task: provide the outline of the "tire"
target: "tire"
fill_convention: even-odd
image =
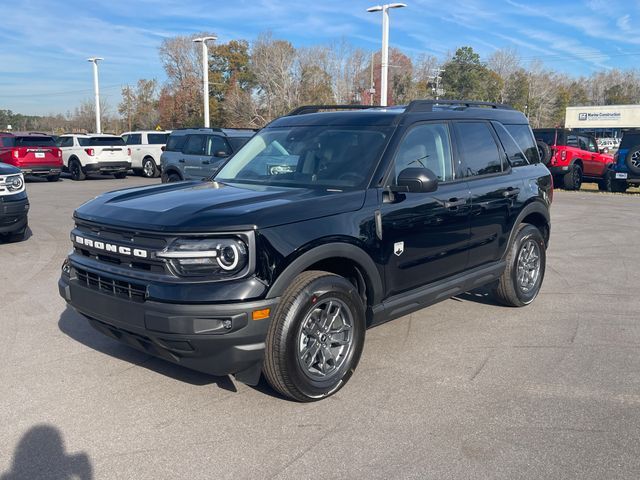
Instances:
[[[113,174],[116,179],[123,179],[127,177],[127,172],[125,171],[123,172],[117,172]]]
[[[640,145],[636,145],[628,151],[625,160],[626,165],[629,170],[636,175],[640,175]]]
[[[534,301],[539,292],[544,276],[546,265],[546,251],[544,239],[539,229],[531,224],[520,224],[509,249],[506,259],[506,267],[498,282],[494,295],[499,302],[506,306],[517,307],[523,307]],[[528,271],[534,278],[521,277],[522,273],[519,267],[528,268],[537,268],[537,270]],[[527,260],[527,252],[533,252],[534,256],[537,255],[537,265],[533,257]]]
[[[80,163],[77,159],[72,159],[69,163],[69,169],[71,176],[72,180],[77,181],[81,181],[86,179],[86,175],[84,172]]]
[[[286,397],[303,402],[316,401],[334,394],[345,385],[355,370],[363,349],[365,334],[365,313],[362,301],[354,285],[343,277],[322,271],[307,271],[298,276],[284,293],[272,319],[267,335],[263,371],[268,382],[277,391]],[[332,321],[327,312],[334,314]]]
[[[142,166],[141,175],[147,178],[154,178],[158,176],[159,172],[156,164],[152,157],[146,157],[143,159]]]
[[[163,183],[169,183],[182,181],[182,179],[179,174],[178,174],[174,172],[169,172],[166,176],[166,181]]]
[[[628,187],[628,184],[626,180],[620,180],[615,178],[615,171],[609,171],[606,175],[604,180],[606,191],[614,193],[625,193]]]
[[[563,188],[566,190],[579,190],[581,186],[582,182],[582,169],[580,165],[574,164],[570,170],[563,176]]]
[[[538,140],[536,142],[541,161],[544,165],[548,165],[551,159],[552,153],[551,147],[543,141]]]
[[[46,177],[48,182],[55,182],[59,181],[60,175],[58,174],[54,175],[50,175]]]

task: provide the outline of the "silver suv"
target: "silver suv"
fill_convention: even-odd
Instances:
[[[253,130],[243,129],[196,128],[173,130],[169,137],[164,151],[161,156],[161,178],[163,183],[185,180],[200,179],[210,177],[225,161],[231,155],[242,147],[254,134]]]

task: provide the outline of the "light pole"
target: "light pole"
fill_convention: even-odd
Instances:
[[[100,57],[92,57],[87,59],[89,62],[93,63],[94,88],[95,102],[95,113],[96,117],[95,121],[96,125],[96,133],[101,133],[100,112],[99,93],[98,70],[98,61],[105,60]]]
[[[387,87],[388,71],[389,29],[389,15],[388,10],[394,8],[400,8],[408,6],[403,3],[392,3],[390,4],[378,5],[367,9],[368,12],[382,12],[382,40],[381,63],[381,75],[380,98],[380,106],[387,106]]]
[[[204,108],[204,127],[208,129],[210,125],[209,110],[209,92],[208,69],[208,51],[206,42],[209,40],[215,40],[218,38],[215,36],[208,36],[204,37],[192,39],[194,43],[202,43],[202,56],[203,78],[203,86]]]

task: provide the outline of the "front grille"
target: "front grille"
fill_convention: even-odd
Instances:
[[[89,288],[118,297],[140,302],[144,302],[146,298],[146,290],[145,286],[115,279],[81,269],[75,267],[76,276],[79,282],[83,285]]]

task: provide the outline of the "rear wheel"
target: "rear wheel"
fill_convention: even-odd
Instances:
[[[122,179],[126,178],[127,174],[127,172],[125,171],[123,172],[117,172],[113,174],[116,179]]]
[[[86,176],[79,161],[76,159],[72,159],[69,163],[69,169],[71,176],[72,180],[79,181],[85,180]]]
[[[149,157],[144,157],[142,164],[142,176],[149,178],[153,178],[158,176],[158,170],[153,158]]]
[[[544,276],[546,264],[546,249],[544,239],[539,229],[531,224],[520,224],[508,252],[506,260],[506,268],[499,280],[494,293],[498,301],[507,306],[520,307],[530,304],[536,297],[540,289]]]
[[[625,193],[628,187],[628,184],[626,180],[620,180],[615,178],[615,171],[609,171],[606,175],[604,180],[605,186],[606,191],[617,193]]]
[[[579,190],[581,186],[582,182],[582,169],[580,165],[574,164],[569,172],[566,173],[563,177],[563,185],[564,189],[569,190]]]
[[[318,400],[333,394],[346,384],[356,368],[363,348],[365,333],[365,316],[362,301],[354,285],[344,278],[330,273],[318,271],[307,271],[296,277],[283,296],[272,318],[267,335],[263,371],[270,385],[281,394],[294,400],[306,402]]]

